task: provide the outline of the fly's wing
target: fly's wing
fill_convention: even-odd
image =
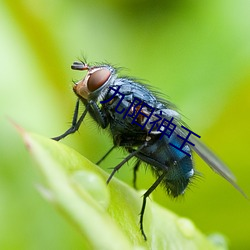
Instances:
[[[195,146],[191,146],[194,151],[217,173],[220,175],[235,187],[242,195],[248,199],[247,195],[245,194],[241,188],[237,185],[235,176],[233,174],[223,162],[210,150],[199,140],[192,136],[191,142],[193,142]],[[177,125],[174,131],[175,134],[184,137],[182,138],[186,138],[187,134],[187,131],[186,131],[180,127],[185,124],[182,122],[181,117],[179,113],[173,109],[169,109],[165,108],[157,111],[155,113],[168,120],[173,117],[174,119],[175,117],[175,124]],[[155,129],[151,131],[152,134],[156,134],[161,133],[158,129],[155,128]],[[151,118],[151,124],[154,119],[155,118]],[[146,130],[150,131],[149,130],[146,125]],[[147,112],[146,109],[145,112]]]
[[[230,183],[244,196],[248,199],[247,195],[245,194],[241,188],[237,185],[235,176],[233,174],[223,162],[209,149],[201,142],[197,139],[193,137],[192,136],[191,142],[192,142],[196,145],[191,147],[213,170],[224,178]]]

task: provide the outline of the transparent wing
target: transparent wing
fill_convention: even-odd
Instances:
[[[213,170],[224,178],[230,183],[244,196],[248,199],[247,195],[245,194],[241,188],[237,185],[235,176],[233,174],[225,164],[209,149],[198,139],[191,137],[193,138],[189,140],[195,144],[195,146],[192,146],[192,149],[209,165]]]

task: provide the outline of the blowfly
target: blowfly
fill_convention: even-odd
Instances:
[[[82,70],[87,72],[86,76],[73,86],[73,90],[77,97],[75,109],[71,127],[63,134],[52,139],[58,141],[78,130],[87,113],[89,113],[96,123],[103,129],[107,128],[113,139],[113,146],[98,163],[102,161],[114,148],[119,147],[125,148],[128,154],[113,170],[107,181],[108,184],[115,173],[127,162],[132,158],[136,158],[136,162],[134,166],[134,186],[136,179],[136,173],[141,164],[144,163],[148,165],[156,177],[156,180],[143,195],[143,200],[140,215],[140,229],[145,240],[146,240],[146,235],[143,228],[143,219],[147,198],[155,189],[161,183],[170,196],[175,197],[182,195],[193,177],[195,173],[192,155],[194,151],[216,172],[228,181],[238,190],[244,195],[244,193],[236,183],[235,178],[231,171],[205,146],[198,139],[200,136],[188,129],[182,121],[180,115],[173,104],[157,96],[155,92],[151,90],[149,86],[141,83],[132,78],[118,76],[118,70],[109,64],[97,65],[91,66],[84,62],[79,62],[74,62],[71,68],[74,70]],[[79,106],[81,102],[86,107],[83,113],[79,115]]]

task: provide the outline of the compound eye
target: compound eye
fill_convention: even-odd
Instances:
[[[102,86],[108,79],[109,78],[111,73],[110,72],[108,69],[100,69],[91,74],[90,75],[88,80],[87,85],[89,91],[92,92],[96,90]]]

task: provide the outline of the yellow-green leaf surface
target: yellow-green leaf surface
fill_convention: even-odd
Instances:
[[[30,153],[35,160],[44,177],[45,188],[42,184],[38,186],[44,197],[55,205],[63,214],[81,233],[84,240],[84,245],[82,249],[153,249],[225,249],[225,246],[215,246],[200,232],[190,220],[179,217],[173,213],[161,207],[149,199],[147,204],[144,222],[145,231],[149,240],[144,241],[139,228],[139,214],[141,206],[143,192],[138,192],[115,178],[112,179],[110,185],[105,184],[109,175],[74,150],[66,146],[59,142],[33,134],[21,131],[25,143]]]

